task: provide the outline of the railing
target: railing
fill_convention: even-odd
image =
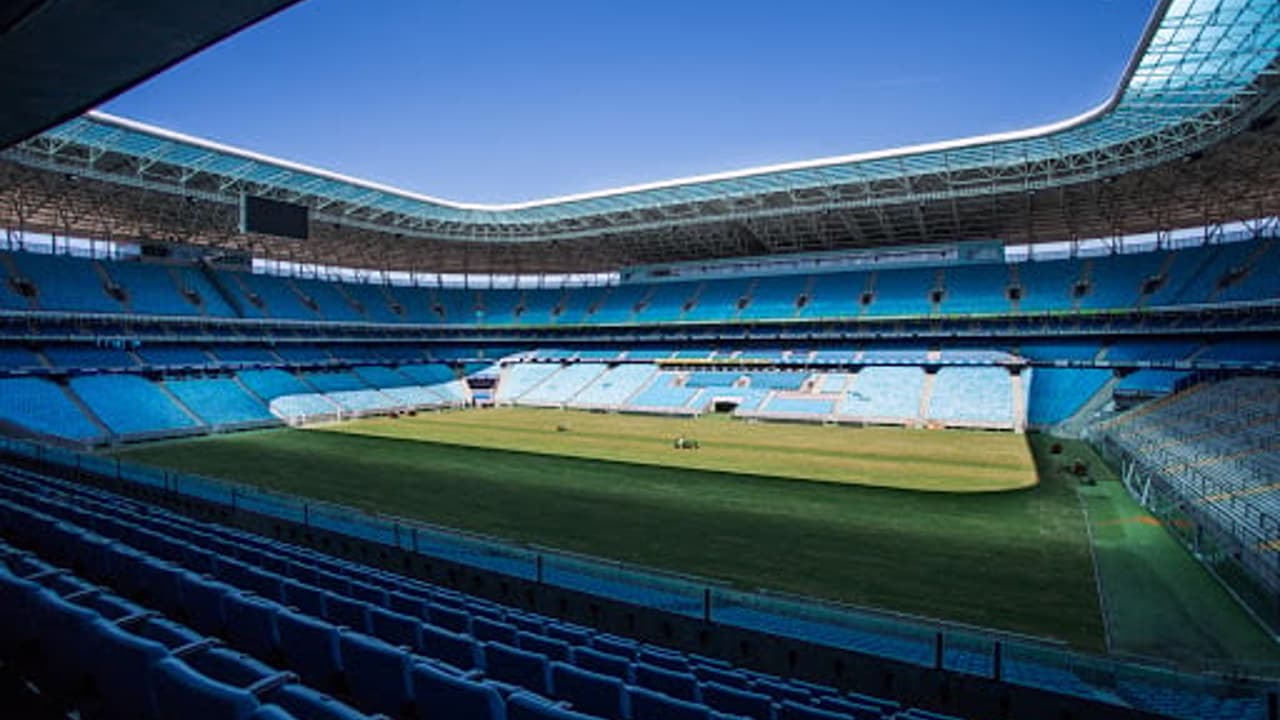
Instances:
[[[759,590],[740,590],[719,582],[533,546],[513,544],[482,536],[227,482],[124,462],[116,458],[75,452],[11,438],[0,438],[0,453],[182,495],[240,510],[508,575],[718,623],[915,664],[986,677],[1107,702],[1119,697],[1140,707],[1140,693],[1129,697],[1123,688],[1192,692],[1215,698],[1249,698],[1265,703],[1280,666],[1219,665],[1207,661],[1197,667],[1176,669],[1150,659],[1135,660],[1074,652],[1058,642],[956,623],[851,606]]]

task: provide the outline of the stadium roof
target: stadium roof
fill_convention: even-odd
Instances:
[[[229,207],[243,191],[310,205],[318,242],[311,247],[234,237],[224,218],[222,239],[184,232],[183,239],[281,253],[298,260],[326,259],[356,265],[512,270],[593,269],[635,262],[981,238],[1023,242],[1155,230],[1272,214],[1277,210],[1275,134],[1268,130],[1279,95],[1276,78],[1280,36],[1280,4],[1272,0],[1165,0],[1159,3],[1117,89],[1105,103],[1077,117],[1039,128],[934,144],[744,170],[510,205],[478,205],[448,201],[348,177],[97,113],[70,121],[5,153],[21,166]],[[1188,160],[1209,160],[1190,170]]]
[[[0,98],[4,98],[4,113],[0,114],[0,149],[76,116],[193,53],[298,0],[222,0],[216,3],[175,2],[171,0],[19,0],[0,5]]]

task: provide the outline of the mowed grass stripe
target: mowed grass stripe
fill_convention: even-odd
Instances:
[[[928,493],[569,457],[336,432],[280,430],[171,442],[134,448],[123,453],[130,459],[244,482],[501,537],[724,580],[746,588],[762,587],[1062,639],[1084,648],[1100,649],[1102,634],[1082,516],[1073,487],[1057,478],[1024,490],[999,493]],[[918,453],[929,456],[932,442],[951,443],[950,433],[915,432]],[[663,446],[652,450],[668,458],[681,455]]]
[[[750,424],[713,416],[694,420],[664,417],[597,414],[526,408],[501,408],[482,411],[426,414],[410,419],[381,418],[329,426],[323,430],[359,434],[645,464],[766,475],[809,480],[953,492],[986,492],[1025,488],[1035,483],[1036,476],[1023,437],[1011,434],[970,431],[930,433],[899,428],[816,427],[812,425]],[[697,452],[674,452],[669,443],[680,434],[699,439],[703,447]],[[556,430],[561,424],[570,428],[566,433]]]

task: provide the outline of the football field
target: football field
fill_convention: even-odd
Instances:
[[[270,430],[150,444],[124,450],[126,458],[529,543],[723,580],[745,588],[764,587],[877,608],[1056,638],[1087,650],[1114,650],[1179,659],[1217,658],[1250,663],[1280,661],[1280,652],[1215,581],[1123,490],[1116,478],[1084,443],[1002,433],[744,423],[721,417],[686,419],[506,408],[357,421],[305,429]],[[1079,459],[1099,484],[1085,487],[1068,469]],[[678,436],[699,440],[699,450],[674,450],[671,442]]]
[[[372,419],[309,429],[252,432],[147,445],[125,451],[126,458],[424,520],[504,538],[724,580],[746,588],[765,587],[862,605],[1059,638],[1082,647],[1100,649],[1103,636],[1084,521],[1074,488],[1065,478],[1038,476],[1026,437],[1005,433],[747,424],[718,417],[691,420],[512,408],[429,414],[399,419]],[[679,434],[698,439],[702,449],[677,451],[670,445]]]

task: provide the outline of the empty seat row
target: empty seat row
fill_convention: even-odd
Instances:
[[[292,547],[294,559],[272,551],[289,547],[258,537],[239,545],[221,536],[239,534],[234,530],[204,526],[160,512],[81,497],[75,509],[50,495],[37,499],[82,517],[94,506],[113,509],[118,517],[102,513],[90,521],[106,535],[114,533],[159,555],[134,581],[161,607],[258,658],[273,661],[297,673],[309,686],[368,700],[361,706],[395,715],[414,699],[413,679],[423,663],[471,682],[487,682],[508,699],[520,690],[570,703],[574,708],[603,718],[640,718],[667,701],[687,703],[703,712],[737,713],[755,704],[754,717],[802,717],[805,709],[840,712],[846,717],[880,717],[892,704],[860,705],[830,688],[809,688],[728,666],[722,662],[658,648],[509,610],[505,612],[448,591],[420,592],[430,586],[403,578],[395,589],[377,586],[370,578],[344,577],[317,563],[302,563],[301,557],[319,560],[312,551]],[[200,577],[178,565],[180,560],[213,575]],[[247,555],[258,555],[271,572],[244,561]],[[181,539],[183,531],[199,534],[199,545]],[[213,601],[173,600],[173,595],[220,599]],[[671,714],[669,709],[652,711],[659,717]],[[149,567],[173,562],[170,569]]]

